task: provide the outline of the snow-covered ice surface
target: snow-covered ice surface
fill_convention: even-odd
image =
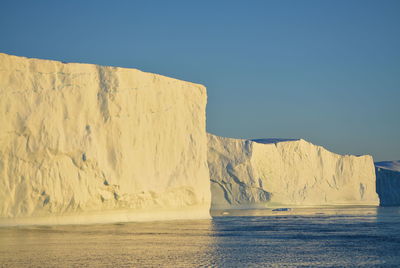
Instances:
[[[381,162],[375,162],[376,172],[376,177],[377,193],[379,194],[381,206],[400,206],[400,161],[385,161]]]
[[[205,125],[206,90],[204,86],[132,69],[42,60],[0,54],[0,224],[23,224],[86,223],[160,219],[209,218],[210,196],[210,184],[207,163],[207,141]]]
[[[335,205],[379,205],[379,200],[376,193],[374,164],[371,156],[339,155],[303,140],[290,140],[268,139],[253,141],[219,137],[208,134],[208,163],[210,172],[213,209],[228,208],[248,208]]]

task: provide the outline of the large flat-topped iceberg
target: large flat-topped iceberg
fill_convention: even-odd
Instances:
[[[185,218],[209,218],[210,196],[210,184],[207,166],[207,139],[205,129],[206,90],[203,86],[133,69],[100,66],[33,59],[0,54],[0,224],[47,223],[76,223]]]
[[[375,163],[376,171],[376,182],[377,192],[379,196],[380,200],[380,206],[400,206],[400,161],[384,161]]]
[[[379,200],[376,193],[374,164],[371,156],[363,156],[339,155],[303,140],[292,140],[268,139],[252,141],[219,137],[208,134],[208,163],[210,171],[212,198],[212,208],[217,209],[292,206],[354,205],[379,205]]]

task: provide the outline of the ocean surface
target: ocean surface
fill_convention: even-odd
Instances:
[[[0,228],[0,267],[225,267],[353,267],[357,266],[368,267],[400,267],[400,207],[380,208],[306,208],[289,211],[253,210],[213,211],[213,220],[174,221],[141,223],[130,223],[95,225],[55,226],[16,227]]]

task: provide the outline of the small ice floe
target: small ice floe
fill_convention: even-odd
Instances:
[[[290,211],[293,209],[289,208],[277,208],[275,209],[271,210],[273,211]]]

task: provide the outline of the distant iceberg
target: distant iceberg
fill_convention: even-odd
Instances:
[[[381,206],[400,206],[400,161],[384,161],[375,163],[376,171],[376,184],[377,192],[379,196]]]

